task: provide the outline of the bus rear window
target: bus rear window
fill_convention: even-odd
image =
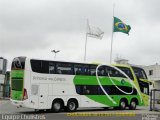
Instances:
[[[12,70],[19,69],[24,69],[25,67],[25,61],[26,57],[17,57],[13,59],[11,68]]]

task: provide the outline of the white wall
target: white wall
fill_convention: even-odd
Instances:
[[[0,73],[0,84],[4,84],[5,76],[6,75],[1,75]]]
[[[156,64],[148,66],[144,66],[143,68],[145,71],[147,75],[148,79],[154,82],[154,88],[156,89],[160,89],[160,65]],[[153,70],[153,74],[151,75],[149,75],[149,71],[152,70]]]
[[[143,67],[147,75],[148,79],[152,80],[156,80],[154,81],[159,80],[160,80],[160,65],[156,64],[154,65],[152,65]],[[153,70],[153,75],[149,75],[149,71],[152,70]]]
[[[3,59],[0,59],[0,70],[3,70]]]
[[[154,84],[154,88],[156,89],[160,89],[160,79],[159,81],[155,81]]]

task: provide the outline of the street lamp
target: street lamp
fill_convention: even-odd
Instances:
[[[51,52],[55,53],[54,60],[56,58],[56,54],[61,51],[59,50],[52,50]]]

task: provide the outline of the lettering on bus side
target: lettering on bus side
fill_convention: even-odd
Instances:
[[[67,80],[65,78],[55,77],[51,78],[43,77],[33,76],[33,80],[45,80],[54,81],[58,81],[63,82]]]

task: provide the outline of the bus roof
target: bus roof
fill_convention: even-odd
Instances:
[[[30,59],[37,60],[47,61],[60,62],[73,63],[83,64],[87,64],[98,65],[102,63],[94,62],[89,63],[85,62],[81,62],[69,61],[56,60],[52,59],[53,60],[49,59],[45,59],[41,58],[43,59],[39,58],[31,58],[27,57],[27,59],[32,60]]]
[[[112,64],[113,66],[124,67],[130,68],[131,66],[127,64]]]

